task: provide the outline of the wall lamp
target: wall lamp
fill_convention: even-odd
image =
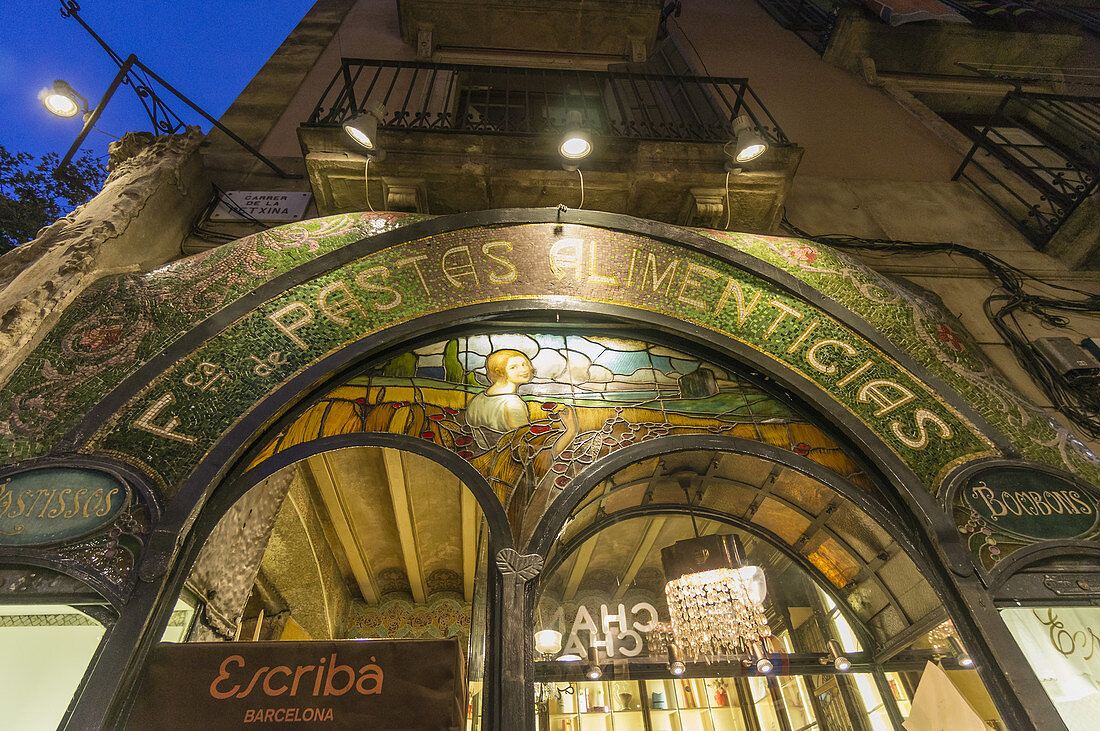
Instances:
[[[71,85],[60,79],[56,79],[51,87],[42,89],[39,93],[38,98],[48,112],[56,116],[64,118],[71,118],[83,113],[85,119],[90,114],[87,99],[74,90]]]
[[[369,110],[361,113],[343,123],[343,129],[355,142],[365,148],[370,153],[379,155],[383,152],[380,147],[377,134],[379,125],[385,113],[384,107],[380,103]]]
[[[678,676],[683,675],[686,670],[686,666],[684,662],[681,648],[676,643],[670,643],[667,650],[668,658],[668,667],[670,674]]]
[[[974,666],[974,662],[971,656],[967,653],[960,640],[954,635],[949,635],[948,641],[951,648],[959,665],[966,668],[970,668]]]
[[[740,115],[733,122],[732,131],[733,137],[724,147],[724,152],[728,158],[727,166],[731,167],[737,164],[749,162],[763,155],[768,150],[768,144],[757,129],[751,118],[746,115]]]
[[[831,638],[827,643],[829,652],[825,662],[831,662],[839,672],[848,672],[851,668],[851,662],[844,654],[839,642]]]
[[[603,672],[598,662],[598,650],[593,646],[589,646],[587,653],[587,665],[585,671],[586,677],[591,680],[599,680],[602,676]]]
[[[554,655],[560,651],[562,647],[562,634],[556,630],[548,629],[538,631],[534,633],[534,645],[536,650],[543,655]]]

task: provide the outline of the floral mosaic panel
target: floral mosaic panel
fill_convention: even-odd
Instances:
[[[0,452],[8,463],[41,455],[52,449],[89,409],[135,369],[189,329],[258,286],[307,261],[348,244],[426,218],[415,214],[395,213],[367,213],[332,216],[276,227],[146,273],[109,276],[95,283],[77,297],[43,341],[18,368],[0,391]]]
[[[1100,460],[1071,432],[1067,430],[1044,411],[1024,398],[997,370],[962,326],[940,305],[929,300],[927,293],[913,292],[841,252],[801,240],[697,229],[698,233],[734,247],[793,274],[829,298],[850,309],[886,335],[891,341],[965,398],[980,414],[1004,433],[1028,458],[1074,472],[1095,484],[1100,484]]]
[[[724,333],[764,350],[773,341],[795,348],[810,318],[772,319],[783,307],[804,308],[807,303],[704,255],[669,246],[659,250],[642,237],[576,226],[565,227],[581,241],[601,242],[598,273],[594,250],[581,245],[545,265],[554,226],[512,226],[514,240],[479,241],[491,267],[426,273],[397,265],[417,244],[385,250],[257,305],[254,315],[230,325],[193,356],[170,367],[157,383],[110,422],[118,434],[103,433],[84,448],[115,454],[152,472],[168,494],[211,443],[264,393],[315,360],[319,353],[295,352],[295,343],[272,328],[269,315],[293,301],[314,302],[323,289],[344,277],[365,277],[370,293],[388,290],[368,273],[385,266],[394,276],[385,284],[405,297],[389,309],[349,307],[343,314],[353,329],[320,318],[309,326],[310,338],[329,337],[332,347],[409,318],[478,301],[506,301],[523,295],[524,287],[543,295],[554,291],[577,301],[629,303]],[[279,227],[146,274],[108,277],[82,294],[0,392],[0,447],[10,463],[59,448],[61,437],[126,376],[207,317],[261,285],[307,261],[368,236],[424,218],[402,214],[350,214]],[[838,253],[800,241],[699,230],[703,234],[785,270],[868,321],[904,351],[958,391],[992,423],[1012,437],[1031,458],[1073,470],[1096,482],[1097,464],[1080,443],[1011,390],[941,309]],[[932,490],[948,466],[991,451],[978,432],[948,408],[942,415],[963,438],[933,457],[931,448],[910,464]],[[193,414],[165,411],[161,425],[190,419],[209,431],[193,443],[155,438],[128,428],[166,396]],[[720,312],[700,314],[699,304],[727,303],[730,278],[741,278],[745,300]],[[470,233],[454,232],[423,241],[424,256],[459,246]],[[585,358],[557,349],[542,356],[541,368],[557,362],[566,374]],[[907,374],[890,371],[902,387],[925,399],[927,392]],[[814,334],[864,344],[844,327]],[[640,273],[632,292],[614,291],[611,281],[623,286],[624,272]],[[789,366],[799,363],[784,347],[767,355]],[[905,455],[905,447],[887,430],[879,433],[890,448]],[[475,349],[458,362],[464,369],[477,371]],[[481,273],[479,297],[461,290]],[[842,407],[857,415],[867,408],[853,400]],[[756,292],[764,298],[754,311],[750,298]],[[388,304],[380,293],[370,306]],[[852,381],[854,395],[867,383]]]

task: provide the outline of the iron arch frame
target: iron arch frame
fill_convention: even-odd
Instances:
[[[862,620],[852,613],[846,602],[820,571],[802,556],[789,550],[778,537],[772,532],[713,509],[694,507],[689,510],[683,503],[650,503],[644,506],[624,509],[602,520],[596,521],[582,529],[569,543],[561,546],[552,560],[545,565],[543,575],[547,577],[555,572],[580,545],[612,525],[629,520],[659,515],[695,516],[702,519],[714,521],[743,531],[763,540],[793,562],[809,575],[821,589],[828,594],[856,632],[864,651],[873,652],[876,643]]]
[[[1026,728],[1031,722],[1021,705],[1019,691],[1013,689],[998,668],[991,645],[1000,639],[999,650],[1016,654],[1018,662],[1026,662],[994,609],[977,600],[986,611],[986,617],[976,618],[975,596],[961,588],[951,575],[966,571],[970,578],[976,578],[973,566],[968,560],[962,567],[936,561],[937,551],[928,534],[907,527],[903,516],[892,515],[864,491],[813,461],[769,444],[723,435],[668,436],[623,448],[593,463],[568,485],[544,513],[524,549],[547,557],[570,515],[595,487],[631,463],[656,456],[691,451],[721,451],[752,455],[787,466],[825,484],[880,523],[924,573],[978,664],[978,671],[1009,727]],[[1028,703],[1049,712],[1055,729],[1062,722],[1037,681],[1033,686],[1025,687]],[[532,588],[525,625],[533,627],[536,595]],[[935,532],[935,536],[943,541],[943,532]],[[955,551],[966,550],[956,542]]]
[[[974,577],[974,567],[942,509],[905,463],[852,415],[838,410],[829,394],[800,375],[742,343],[720,333],[644,309],[547,296],[461,307],[409,320],[329,354],[271,392],[223,434],[184,479],[156,529],[143,577],[111,636],[119,640],[104,651],[94,689],[100,700],[77,709],[71,727],[101,727],[120,717],[122,703],[132,689],[160,625],[167,621],[173,585],[180,582],[178,566],[192,562],[201,544],[197,537],[212,529],[213,508],[221,504],[218,486],[236,485],[265,434],[315,396],[344,379],[360,364],[432,335],[504,317],[569,314],[615,320],[625,327],[646,327],[698,345],[757,370],[799,401],[822,423],[827,424],[873,467],[873,477],[900,497],[904,510],[920,523],[918,542],[922,553],[939,559],[955,578],[945,579],[946,570],[934,572],[938,591],[966,593],[965,599],[952,599],[952,606],[967,606],[974,616],[959,627],[986,667],[995,662],[981,635],[1004,625],[981,614],[981,590]],[[513,209],[444,216],[372,236],[323,255],[272,279],[213,315],[178,338],[121,382],[66,435],[63,448],[78,447],[159,373],[262,302],[283,291],[371,253],[423,237],[471,227],[531,223],[579,224],[645,236],[710,255],[751,273],[812,304],[862,336],[939,393],[942,398],[978,428],[1002,453],[1015,454],[1015,447],[964,400],[864,320],[781,269],[694,232],[665,224],[609,213],[547,209]],[[1028,699],[1027,710],[1018,700],[1024,689],[1010,687],[1003,679],[992,683],[1001,711],[1013,725],[1057,719],[1052,707]],[[608,459],[622,459],[623,450]]]
[[[732,436],[707,434],[668,436],[623,448],[589,466],[555,499],[538,524],[525,550],[550,558],[555,541],[571,515],[593,489],[632,463],[646,459],[684,452],[711,452],[749,455],[792,469],[821,483],[866,514],[882,527],[926,576],[937,577],[937,570],[927,554],[919,549],[919,539],[865,491],[812,460],[769,444]],[[762,538],[805,570],[829,593],[845,615],[861,633],[860,641],[873,651],[875,642],[861,620],[852,613],[827,579],[811,564],[768,531],[713,509],[693,508],[697,515],[745,530]],[[634,510],[626,509],[603,521],[598,521],[582,530],[582,534],[592,535],[616,520],[655,513],[658,509],[687,514],[686,505],[674,504],[676,510],[667,510],[668,506],[653,504]],[[929,582],[943,602],[948,595],[947,583]],[[550,570],[563,559],[564,555],[547,563]],[[579,545],[579,536],[573,542]]]

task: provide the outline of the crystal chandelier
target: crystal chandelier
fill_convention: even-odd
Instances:
[[[760,567],[745,564],[743,548],[736,537],[729,535],[696,536],[662,549],[662,562],[668,582],[665,589],[670,618],[669,623],[659,623],[650,636],[658,647],[678,648],[691,658],[710,661],[720,656],[739,655],[751,657],[760,672],[770,672],[771,664],[767,657],[773,637],[762,607],[766,592],[765,576]]]

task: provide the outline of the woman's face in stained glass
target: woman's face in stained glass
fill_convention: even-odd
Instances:
[[[508,359],[505,368],[505,374],[508,381],[514,384],[522,384],[530,382],[532,378],[532,367],[530,362],[525,356],[517,355]]]

